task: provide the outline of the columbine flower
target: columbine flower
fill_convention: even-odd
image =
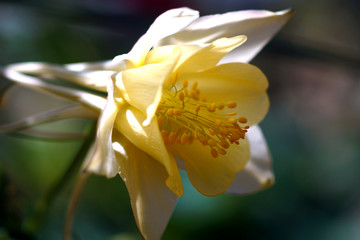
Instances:
[[[23,64],[10,66],[7,72],[8,77],[28,86],[45,90],[79,102],[92,109],[101,111],[98,123],[97,139],[84,166],[84,170],[112,177],[119,173],[128,189],[136,222],[145,239],[160,239],[175,206],[177,197],[182,197],[183,190],[179,172],[179,168],[186,171],[193,186],[201,193],[208,196],[213,196],[226,192],[238,194],[248,193],[262,189],[274,183],[270,159],[262,132],[257,125],[267,113],[269,104],[266,90],[268,85],[266,77],[257,67],[247,64],[266,43],[282,26],[290,16],[290,11],[277,12],[259,11],[242,11],[202,17],[198,17],[198,12],[187,8],[169,10],[158,17],[145,35],[141,37],[128,54],[120,55],[112,61],[96,64],[72,64],[64,67],[42,64]],[[29,77],[23,80],[19,72],[58,77],[100,91],[108,92],[106,98],[85,92],[39,83]]]

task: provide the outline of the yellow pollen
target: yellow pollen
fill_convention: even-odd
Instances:
[[[168,140],[169,138],[169,142],[170,144],[175,142],[177,135],[177,133],[175,132],[171,132],[169,135]]]
[[[247,118],[243,117],[239,117],[238,120],[239,123],[244,123],[242,124],[247,123]]]
[[[179,95],[179,99],[180,101],[184,101],[185,96],[184,93],[185,92],[180,92]]]
[[[181,143],[184,144],[188,143],[191,137],[189,134],[185,133],[183,133],[181,137]]]
[[[226,151],[224,149],[220,148],[217,149],[219,150],[217,150],[219,154],[224,155],[226,154]]]
[[[216,107],[215,103],[211,103],[208,108],[209,113],[210,112],[214,112],[215,111],[215,107]]]
[[[214,139],[210,138],[207,143],[209,146],[213,147],[217,145],[217,143]]]
[[[175,116],[180,116],[182,114],[182,110],[180,109],[174,109],[173,112]]]
[[[240,144],[240,140],[245,138],[245,134],[249,126],[242,126],[239,124],[247,123],[247,119],[244,117],[235,118],[236,112],[230,112],[228,108],[234,108],[238,105],[234,101],[230,101],[226,104],[213,102],[207,102],[206,96],[200,96],[200,90],[197,81],[193,83],[191,89],[187,90],[188,84],[188,80],[182,80],[182,87],[178,86],[177,76],[173,75],[168,81],[174,84],[163,89],[162,97],[157,108],[156,114],[161,135],[166,145],[173,144],[191,144],[196,140],[211,151],[209,153],[212,157],[216,158],[227,153],[226,149],[236,144]]]
[[[172,116],[174,115],[174,109],[170,108],[172,109],[168,109],[167,111],[167,115]]]
[[[211,155],[215,158],[219,157],[218,156],[218,152],[215,150],[217,149],[211,148]]]
[[[235,108],[237,106],[236,102],[232,101],[230,101],[227,103],[227,107],[230,108]]]
[[[234,118],[229,118],[228,121],[229,123],[234,124],[238,121]]]

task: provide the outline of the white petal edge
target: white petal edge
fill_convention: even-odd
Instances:
[[[234,181],[231,186],[227,189],[226,193],[235,194],[246,194],[253,193],[257,191],[262,190],[270,186],[274,183],[274,175],[272,169],[272,160],[267,146],[266,141],[260,128],[258,125],[250,126],[247,136],[249,141],[250,147],[250,160],[242,171],[236,174]]]
[[[169,10],[165,12],[158,17],[156,19],[145,34],[139,39],[128,54],[129,59],[136,65],[141,65],[145,58],[146,53],[153,47],[155,43],[161,39],[177,32],[185,27],[193,21],[199,17],[199,12],[189,8],[183,7]],[[119,57],[115,57],[112,64],[120,63],[124,60],[124,56],[120,55]]]
[[[220,64],[230,62],[249,62],[282,27],[287,21],[289,19],[293,12],[292,10],[285,10],[277,12],[273,12],[262,10],[244,10],[246,11],[227,12],[229,13],[204,16],[195,20],[189,25],[183,29],[159,41],[156,46],[159,46],[175,44],[199,44],[213,41],[219,38],[226,37],[231,37],[239,35],[246,35],[248,39],[246,43],[240,46],[229,53],[218,63]]]

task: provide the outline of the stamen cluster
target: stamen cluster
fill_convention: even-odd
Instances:
[[[205,146],[209,146],[211,155],[215,158],[219,156],[219,154],[224,155],[231,144],[239,144],[239,140],[245,138],[245,134],[249,126],[245,125],[248,120],[244,117],[236,117],[237,113],[230,110],[236,107],[236,102],[232,101],[225,103],[208,102],[206,97],[201,97],[197,82],[194,82],[190,89],[187,79],[182,81],[182,86],[179,90],[176,84],[177,77],[176,76],[169,79],[169,87],[163,89],[163,95],[157,109],[156,114],[162,137],[166,145],[173,144],[190,144],[197,140]]]

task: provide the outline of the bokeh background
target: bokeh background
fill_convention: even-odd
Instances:
[[[355,240],[360,238],[360,88],[360,2],[356,0],[197,0],[58,0],[54,1],[38,0],[0,0],[0,66],[22,61],[40,61],[58,63],[65,63],[111,59],[116,55],[128,52],[133,44],[147,29],[156,16],[169,8],[187,6],[198,10],[204,15],[244,9],[266,9],[275,11],[290,8],[295,9],[296,14],[281,31],[252,62],[267,74],[270,84],[269,93],[271,101],[271,108],[266,118],[261,124],[272,154],[276,184],[268,190],[247,196],[222,195],[217,197],[204,197],[194,190],[184,175],[185,194],[179,201],[163,238],[168,239],[341,239]],[[27,137],[17,134],[1,134],[0,139],[0,239],[61,239],[65,214],[74,179],[74,175],[52,195],[48,192],[66,172],[69,165],[81,146],[82,140],[62,141],[51,141]],[[93,176],[86,183],[76,214],[74,225],[74,239],[100,239],[117,240],[140,239],[131,211],[128,195],[120,177],[109,179]],[[60,105],[60,101],[21,88],[15,98],[3,102],[0,112],[0,124],[5,122]],[[63,131],[86,131],[92,123],[88,121],[74,120],[66,120],[51,124],[45,124],[39,128]],[[9,86],[9,82],[2,78],[0,82],[1,91]],[[34,216],[34,209],[43,209],[41,216]],[[38,219],[39,225],[34,225],[34,219]]]

